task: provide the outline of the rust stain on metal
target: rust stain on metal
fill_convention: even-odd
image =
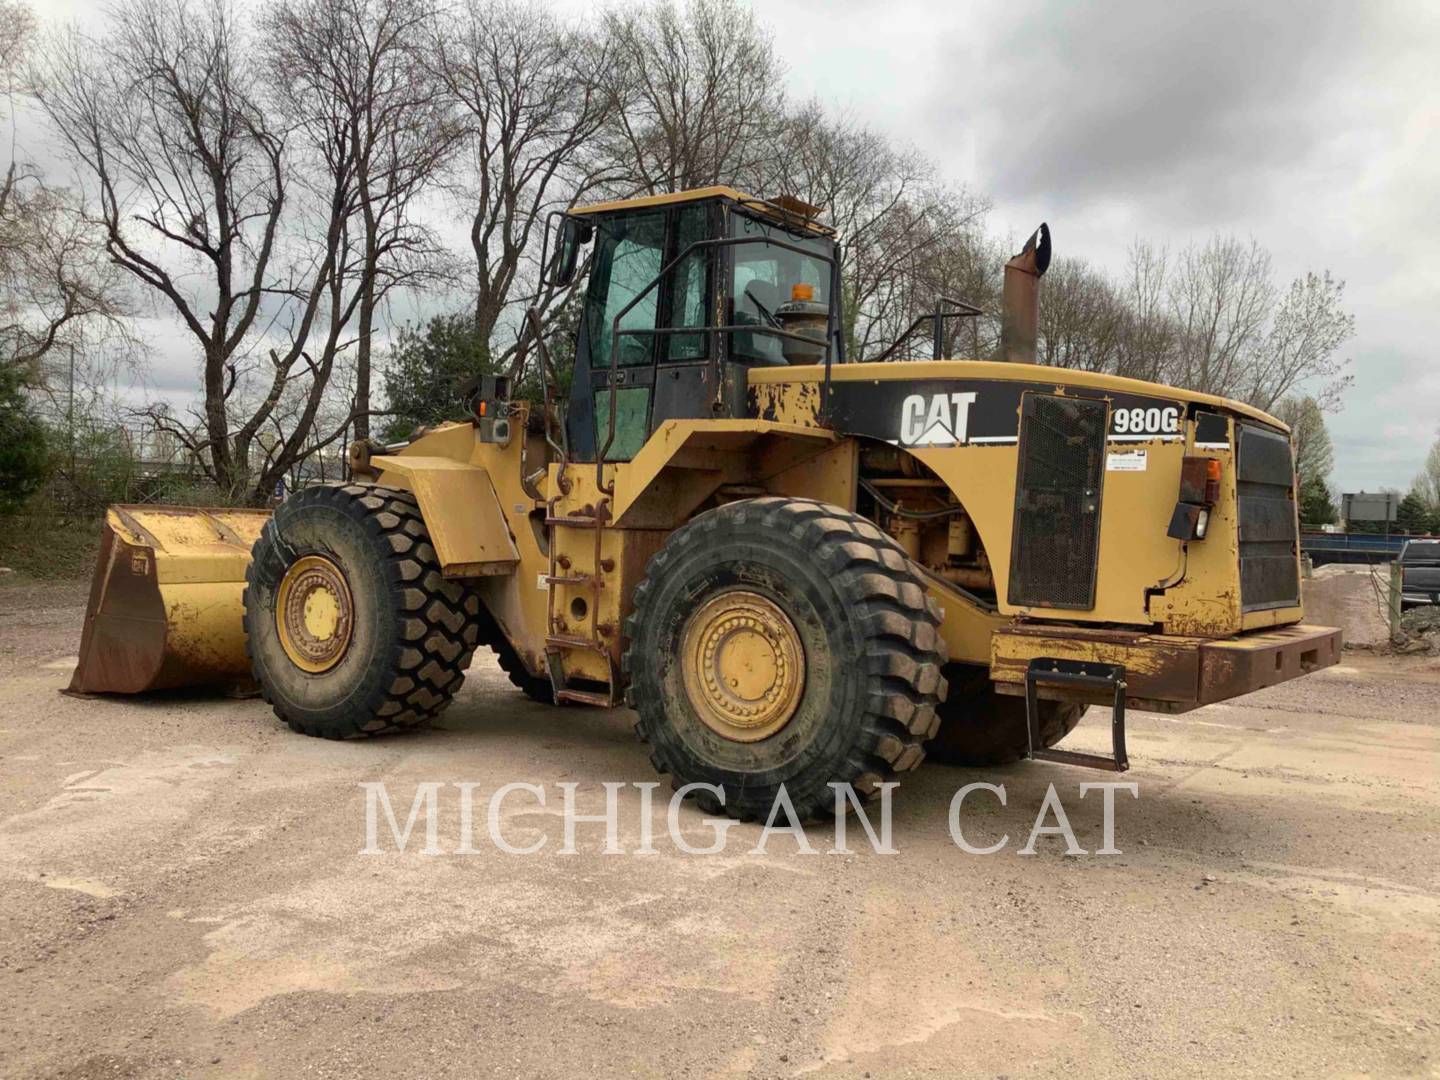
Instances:
[[[1247,633],[1220,640],[1087,628],[1022,625],[996,631],[992,637],[992,677],[999,683],[1022,684],[1031,659],[1051,658],[1123,665],[1129,693],[1134,698],[1188,708],[1223,701],[1333,665],[1339,661],[1341,638],[1339,629],[1301,625]]]
[[[1020,252],[1005,264],[1003,275],[1001,353],[1006,362],[1035,364],[1038,326],[1039,283],[1050,261],[1050,237],[1048,226],[1042,223]]]

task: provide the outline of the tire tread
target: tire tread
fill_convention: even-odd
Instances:
[[[307,487],[290,498],[265,525],[247,573],[243,598],[245,635],[249,652],[256,618],[270,613],[252,610],[251,595],[265,559],[285,558],[281,519],[288,504],[293,512],[310,503],[321,503],[360,522],[384,564],[396,610],[404,613],[394,670],[385,672],[343,723],[320,723],[275,699],[258,669],[255,673],[265,700],[294,731],[333,739],[367,737],[424,727],[447,708],[460,686],[478,641],[473,623],[479,608],[478,598],[464,585],[445,579],[429,539],[417,544],[413,537],[429,537],[417,502],[412,492],[375,485],[350,483]]]
[[[939,633],[940,617],[902,548],[870,521],[836,506],[814,500],[769,496],[730,504],[704,513],[674,532],[651,561],[634,594],[634,608],[626,623],[627,649],[622,659],[622,673],[631,674],[637,667],[633,646],[646,619],[650,617],[656,582],[665,576],[671,564],[689,550],[709,547],[726,519],[738,528],[752,521],[787,532],[819,561],[837,590],[855,611],[865,644],[863,667],[866,679],[859,736],[836,775],[812,778],[800,792],[789,790],[798,814],[809,819],[833,814],[833,793],[827,784],[849,782],[863,802],[872,798],[877,785],[918,767],[925,756],[924,743],[938,725],[936,706],[945,698],[944,645]],[[658,726],[664,724],[664,703],[635,694],[632,684],[626,702],[638,711],[636,733],[653,747],[651,757],[657,771],[670,775],[675,788],[686,782],[666,752],[666,740],[655,738]],[[728,792],[723,811],[742,820],[752,820],[769,810],[769,799]]]

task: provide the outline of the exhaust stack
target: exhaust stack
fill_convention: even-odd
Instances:
[[[1050,230],[1043,222],[1018,254],[1011,258],[1004,266],[1002,299],[1001,359],[1008,362],[1035,364],[1038,332],[1038,304],[1040,279],[1048,268],[1051,252]]]

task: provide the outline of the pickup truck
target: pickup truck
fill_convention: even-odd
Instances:
[[[1440,604],[1440,539],[1412,539],[1407,542],[1401,552],[1400,561],[1402,572],[1402,608],[1428,604]]]

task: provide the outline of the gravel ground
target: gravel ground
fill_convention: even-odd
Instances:
[[[734,826],[722,855],[684,856],[666,834],[663,799],[650,812],[657,854],[604,856],[604,826],[581,824],[576,855],[561,854],[560,783],[576,783],[580,810],[603,810],[602,782],[654,779],[626,712],[541,708],[512,691],[489,657],[477,660],[459,700],[430,733],[340,745],[289,734],[262,703],[183,693],[142,700],[79,700],[59,695],[75,659],[84,587],[0,584],[0,1074],[63,1077],[623,1075],[1003,1076],[1440,1075],[1440,861],[1434,845],[1440,830],[1440,660],[1359,656],[1311,678],[1178,718],[1131,714],[1131,755],[1140,798],[1116,800],[1115,855],[1067,856],[1062,836],[1041,836],[1034,856],[1018,854],[1053,783],[1085,850],[1102,846],[1102,803],[1077,788],[1104,775],[1033,763],[975,773],[927,766],[896,792],[892,856],[875,854],[852,826],[851,855],[797,852],[793,836],[777,835],[755,856],[758,826]],[[438,855],[423,855],[423,822],[400,854],[381,817],[381,855],[365,856],[365,782],[384,781],[402,823],[419,784],[475,782],[476,855],[458,855],[458,789],[439,791]],[[521,792],[505,802],[500,821],[510,844],[547,843],[536,856],[505,855],[485,838],[489,795],[512,780],[542,785],[546,809]],[[1011,842],[988,858],[964,854],[950,839],[946,813],[956,789],[976,779],[1006,786],[1006,805],[981,791],[965,801],[962,824],[971,843]],[[620,791],[618,841],[628,853],[641,846],[641,790]],[[1066,744],[1100,749],[1109,725],[1098,709]],[[700,812],[687,806],[679,823],[693,845],[712,838]]]

